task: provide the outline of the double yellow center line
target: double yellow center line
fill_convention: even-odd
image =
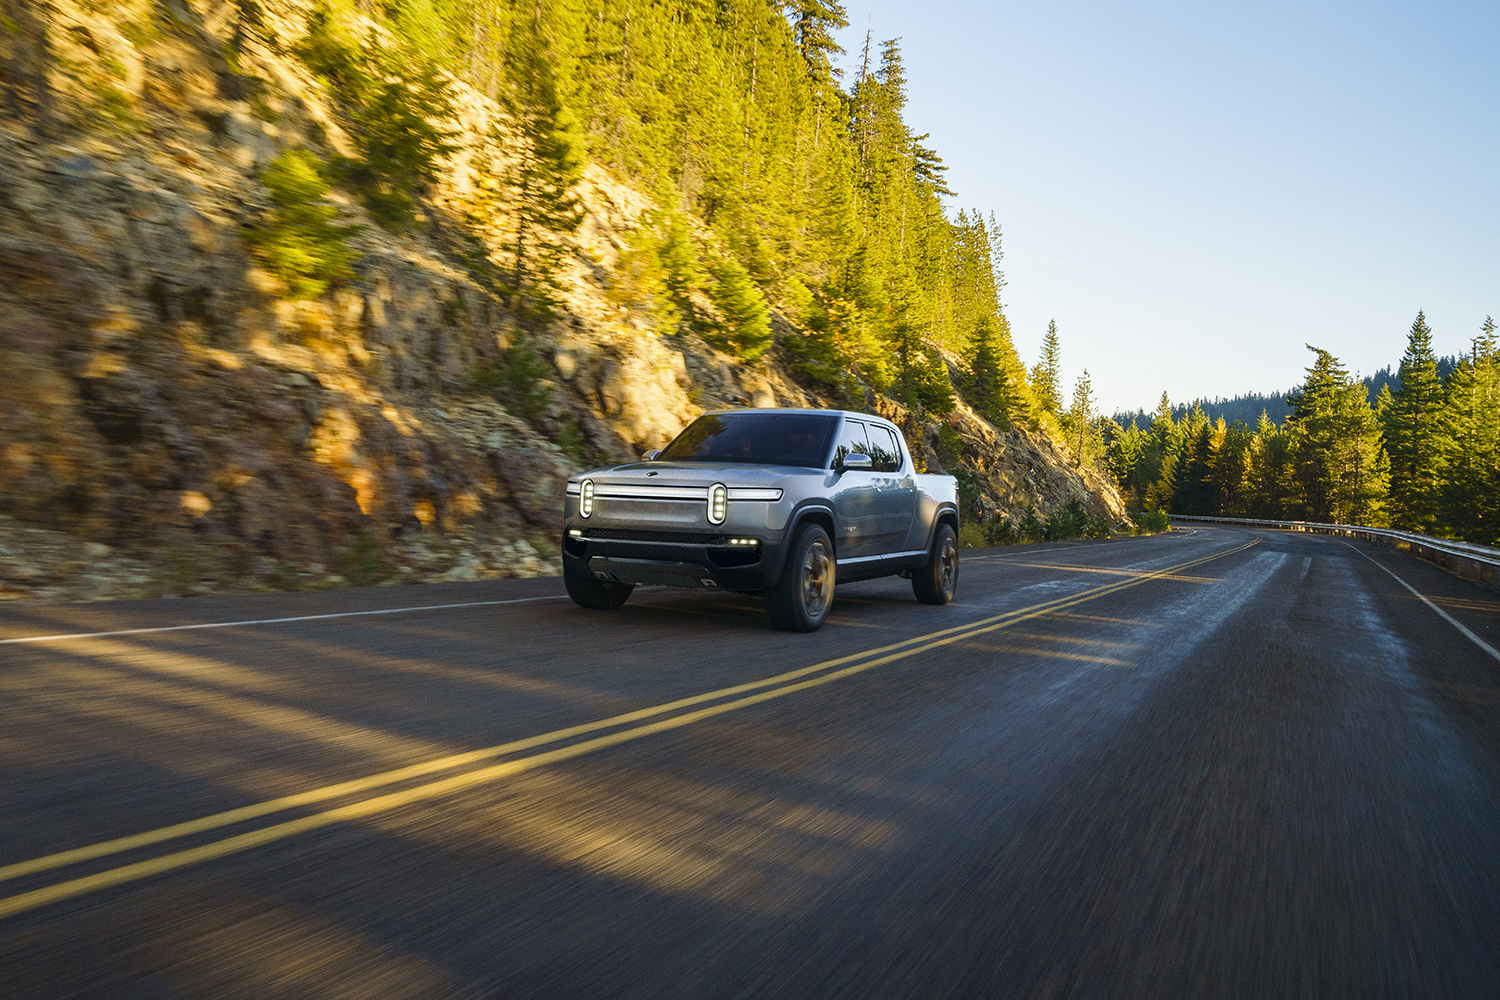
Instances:
[[[1,867],[0,883],[228,827],[270,815],[343,798],[499,758],[511,759],[199,845],[67,880],[0,899],[0,919],[57,902],[258,847],[310,831],[443,796],[779,698],[1052,613],[1243,551],[1257,543],[1252,541],[1238,547],[1064,597],[765,678],[487,748],[471,751],[206,816],[201,818]],[[512,756],[554,744],[565,744],[527,756]]]

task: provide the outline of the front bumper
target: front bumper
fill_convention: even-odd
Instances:
[[[570,526],[565,532],[563,542],[564,571],[572,575],[623,583],[745,591],[762,590],[774,583],[779,576],[784,555],[783,540],[758,538],[755,545],[734,544],[730,540],[747,536],[721,533],[652,531]]]

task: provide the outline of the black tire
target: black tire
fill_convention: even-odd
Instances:
[[[564,571],[565,588],[573,602],[582,607],[595,610],[611,610],[619,608],[628,600],[634,588],[634,584],[625,584],[598,580]]]
[[[959,571],[959,553],[955,531],[948,523],[941,523],[936,533],[927,563],[912,571],[912,585],[916,598],[922,603],[940,605],[949,603],[954,595]]]
[[[825,620],[832,602],[836,573],[833,547],[825,530],[816,524],[808,524],[799,530],[790,549],[780,579],[764,592],[763,599],[768,616],[777,627],[788,631],[809,632],[817,630]]]

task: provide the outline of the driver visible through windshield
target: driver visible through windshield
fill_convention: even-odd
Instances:
[[[838,419],[836,414],[811,413],[738,412],[702,416],[692,423],[659,454],[658,461],[760,464],[822,468]]]

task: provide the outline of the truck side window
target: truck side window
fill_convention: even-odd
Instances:
[[[846,420],[841,431],[838,445],[834,453],[833,465],[836,469],[846,455],[851,453],[870,454],[870,448],[864,424],[858,421]]]
[[[902,453],[899,445],[890,429],[877,425],[870,425],[871,453],[875,472],[899,472],[902,465]]]

